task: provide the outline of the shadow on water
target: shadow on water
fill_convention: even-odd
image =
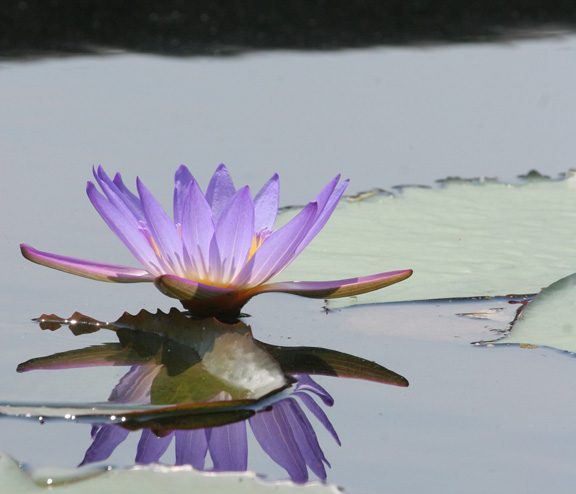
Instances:
[[[338,0],[334,2],[297,0],[289,2],[273,2],[258,0],[244,4],[227,0],[219,1],[118,2],[113,0],[44,2],[30,1],[8,1],[0,15],[0,56],[21,57],[81,53],[99,53],[113,49],[181,56],[208,54],[212,55],[235,54],[257,49],[332,49],[397,44],[482,41],[541,36],[548,29],[573,30],[576,24],[576,3],[565,0],[508,0],[497,2],[486,0],[463,1],[442,0],[406,1],[400,0],[384,1],[376,0],[352,1]]]
[[[114,388],[105,403],[23,404],[0,404],[0,414],[46,420],[71,419],[92,424],[92,442],[79,466],[106,461],[133,431],[142,430],[135,456],[135,464],[159,463],[170,445],[174,443],[176,465],[191,465],[197,469],[216,471],[246,471],[248,467],[248,429],[266,454],[286,471],[293,481],[303,483],[309,480],[308,468],[320,479],[326,480],[326,467],[330,465],[323,452],[309,416],[313,416],[340,445],[338,435],[321,405],[329,408],[334,402],[329,393],[311,378],[312,374],[354,378],[405,387],[409,384],[405,378],[373,362],[348,354],[322,348],[268,345],[253,338],[250,327],[240,321],[227,324],[214,319],[192,319],[174,308],[167,314],[142,311],[135,316],[126,313],[114,323],[101,322],[78,313],[67,319],[43,315],[38,319],[41,329],[54,331],[65,325],[77,336],[105,329],[115,332],[118,341],[58,353],[29,360],[19,365],[17,372],[123,366],[130,368]]]

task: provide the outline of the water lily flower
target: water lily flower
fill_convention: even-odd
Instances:
[[[90,180],[87,185],[87,193],[96,210],[145,269],[140,269],[73,258],[39,251],[26,244],[21,245],[22,254],[31,261],[69,273],[101,281],[128,283],[151,282],[164,294],[180,300],[184,307],[199,316],[237,317],[246,302],[256,295],[269,292],[284,292],[312,298],[331,298],[351,296],[381,288],[406,279],[412,274],[412,270],[401,270],[342,280],[321,282],[299,281],[268,283],[296,258],[325,225],[345,190],[348,180],[341,183],[339,174],[289,222],[277,230],[273,229],[279,205],[279,181],[276,173],[253,198],[248,185],[237,190],[226,167],[221,164],[216,170],[204,194],[188,169],[181,165],[176,172],[172,219],[138,178],[136,196],[124,184],[119,173],[111,180],[101,166],[94,170],[94,176],[103,193]]]

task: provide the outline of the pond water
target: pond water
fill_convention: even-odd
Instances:
[[[532,169],[555,177],[574,166],[576,111],[576,36],[557,36],[546,39],[485,44],[351,50],[332,52],[265,52],[225,58],[170,58],[120,53],[97,56],[0,63],[2,178],[0,189],[4,231],[0,244],[4,273],[0,359],[0,403],[104,402],[127,370],[115,367],[16,374],[18,364],[33,358],[116,340],[106,331],[76,337],[66,330],[42,331],[30,319],[44,313],[69,317],[75,310],[103,321],[118,319],[123,312],[167,310],[175,304],[147,285],[116,285],[93,282],[33,265],[21,257],[17,246],[24,241],[46,251],[117,264],[136,265],[100,219],[85,196],[85,183],[91,176],[90,166],[102,164],[110,174],[119,170],[130,185],[138,174],[165,206],[170,205],[172,174],[184,162],[204,186],[218,163],[227,163],[237,185],[249,183],[255,191],[276,171],[281,175],[281,205],[307,203],[338,172],[351,179],[348,193],[403,184],[431,185],[445,176],[497,177],[506,182]],[[335,405],[324,409],[342,442],[340,447],[318,422],[314,430],[330,464],[327,480],[352,493],[368,493],[377,488],[392,492],[568,491],[574,482],[576,394],[570,384],[574,369],[573,356],[552,349],[474,346],[472,342],[495,339],[513,318],[516,307],[504,299],[378,304],[323,311],[323,302],[269,294],[254,299],[245,307],[255,338],[273,345],[326,347],[377,362],[409,379],[410,387],[395,387],[373,382],[322,376],[314,378],[334,397]],[[0,419],[0,449],[32,468],[75,468],[90,445],[90,425],[58,421],[42,423],[9,417]],[[287,473],[273,462],[250,435],[248,468],[271,479],[287,479]],[[133,465],[140,433],[132,433],[108,461],[115,466]],[[502,308],[500,319],[480,319],[457,315]],[[163,460],[173,464],[173,448]]]

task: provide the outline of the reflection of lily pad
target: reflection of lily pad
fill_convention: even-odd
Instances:
[[[258,399],[287,385],[279,364],[253,339],[250,327],[243,323],[227,324],[212,318],[196,320],[173,308],[168,314],[158,310],[155,314],[143,310],[135,316],[125,313],[115,322],[105,323],[75,312],[69,319],[44,315],[37,319],[43,329],[57,329],[62,325],[68,325],[74,334],[90,333],[103,328],[116,331],[125,351],[118,352],[115,344],[107,360],[114,365],[131,365],[144,363],[148,360],[164,366],[155,378],[152,387],[152,403],[162,405],[213,400],[223,392],[228,395],[227,399]],[[101,365],[106,359],[95,347],[69,353],[51,356],[47,363],[45,359],[35,359],[19,366],[19,372],[46,367],[52,362],[63,367],[67,357],[70,363],[89,365]]]
[[[66,325],[76,335],[107,329],[115,332],[121,343],[108,343],[32,359],[18,365],[18,372],[106,366],[127,366],[132,367],[115,387],[107,403],[68,403],[50,404],[20,403],[0,404],[1,415],[84,420],[115,423],[129,429],[152,427],[156,430],[189,429],[227,424],[250,417],[259,408],[268,404],[260,400],[271,398],[273,394],[287,387],[292,380],[301,381],[305,375],[315,374],[362,379],[398,386],[408,386],[408,381],[398,374],[376,363],[338,351],[309,347],[285,347],[263,343],[254,339],[250,327],[240,321],[229,325],[212,318],[197,320],[174,309],[167,314],[160,311],[153,314],[144,310],[134,316],[126,313],[115,322],[102,322],[76,312],[67,320],[54,315],[44,315],[37,319],[41,328],[55,330]]]
[[[252,473],[243,473],[218,475],[196,471],[191,467],[170,468],[157,465],[83,473],[72,472],[66,476],[59,472],[35,479],[28,474],[10,457],[0,454],[0,473],[2,492],[9,492],[13,494],[32,494],[49,492],[53,493],[80,494],[103,493],[142,494],[164,492],[201,492],[207,494],[219,494],[231,492],[238,494],[275,492],[279,493],[301,491],[302,487],[291,482],[266,483]],[[336,486],[314,483],[306,486],[306,493],[330,493],[335,494],[341,492]]]
[[[168,368],[163,368],[154,380],[151,390],[151,400],[153,404],[181,403],[230,399],[257,399],[286,385],[285,378],[279,365],[264,349],[255,343],[248,326],[242,325],[221,334],[216,335],[212,332],[205,331],[200,334],[205,335],[204,340],[199,339],[195,348],[205,350],[200,356],[201,360],[176,376],[169,375]]]
[[[414,275],[409,279],[391,287],[358,297],[358,303],[414,300],[474,296],[491,296],[515,293],[535,293],[555,280],[576,271],[576,229],[568,226],[576,223],[576,174],[570,174],[565,180],[557,181],[540,179],[513,186],[497,183],[474,183],[452,180],[442,188],[432,189],[409,187],[398,195],[377,194],[360,200],[342,200],[327,226],[281,277],[295,280],[343,278],[396,269],[414,268]],[[329,301],[331,305],[350,303],[351,299]],[[285,222],[293,213],[289,210],[279,217]]]
[[[532,300],[522,312],[520,316],[515,322],[509,335],[497,342],[506,344],[510,343],[530,345],[542,345],[572,352],[576,352],[576,318],[574,314],[574,300],[576,300],[576,273],[553,283]]]

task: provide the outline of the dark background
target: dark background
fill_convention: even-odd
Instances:
[[[277,1],[273,0],[223,1],[197,0],[135,1],[107,0],[22,0],[2,2],[0,10],[0,56],[7,57],[39,56],[48,54],[87,53],[113,49],[173,55],[229,54],[258,49],[331,49],[389,44],[484,41],[544,35],[546,30],[573,29],[576,25],[576,0],[348,0],[299,0]]]

